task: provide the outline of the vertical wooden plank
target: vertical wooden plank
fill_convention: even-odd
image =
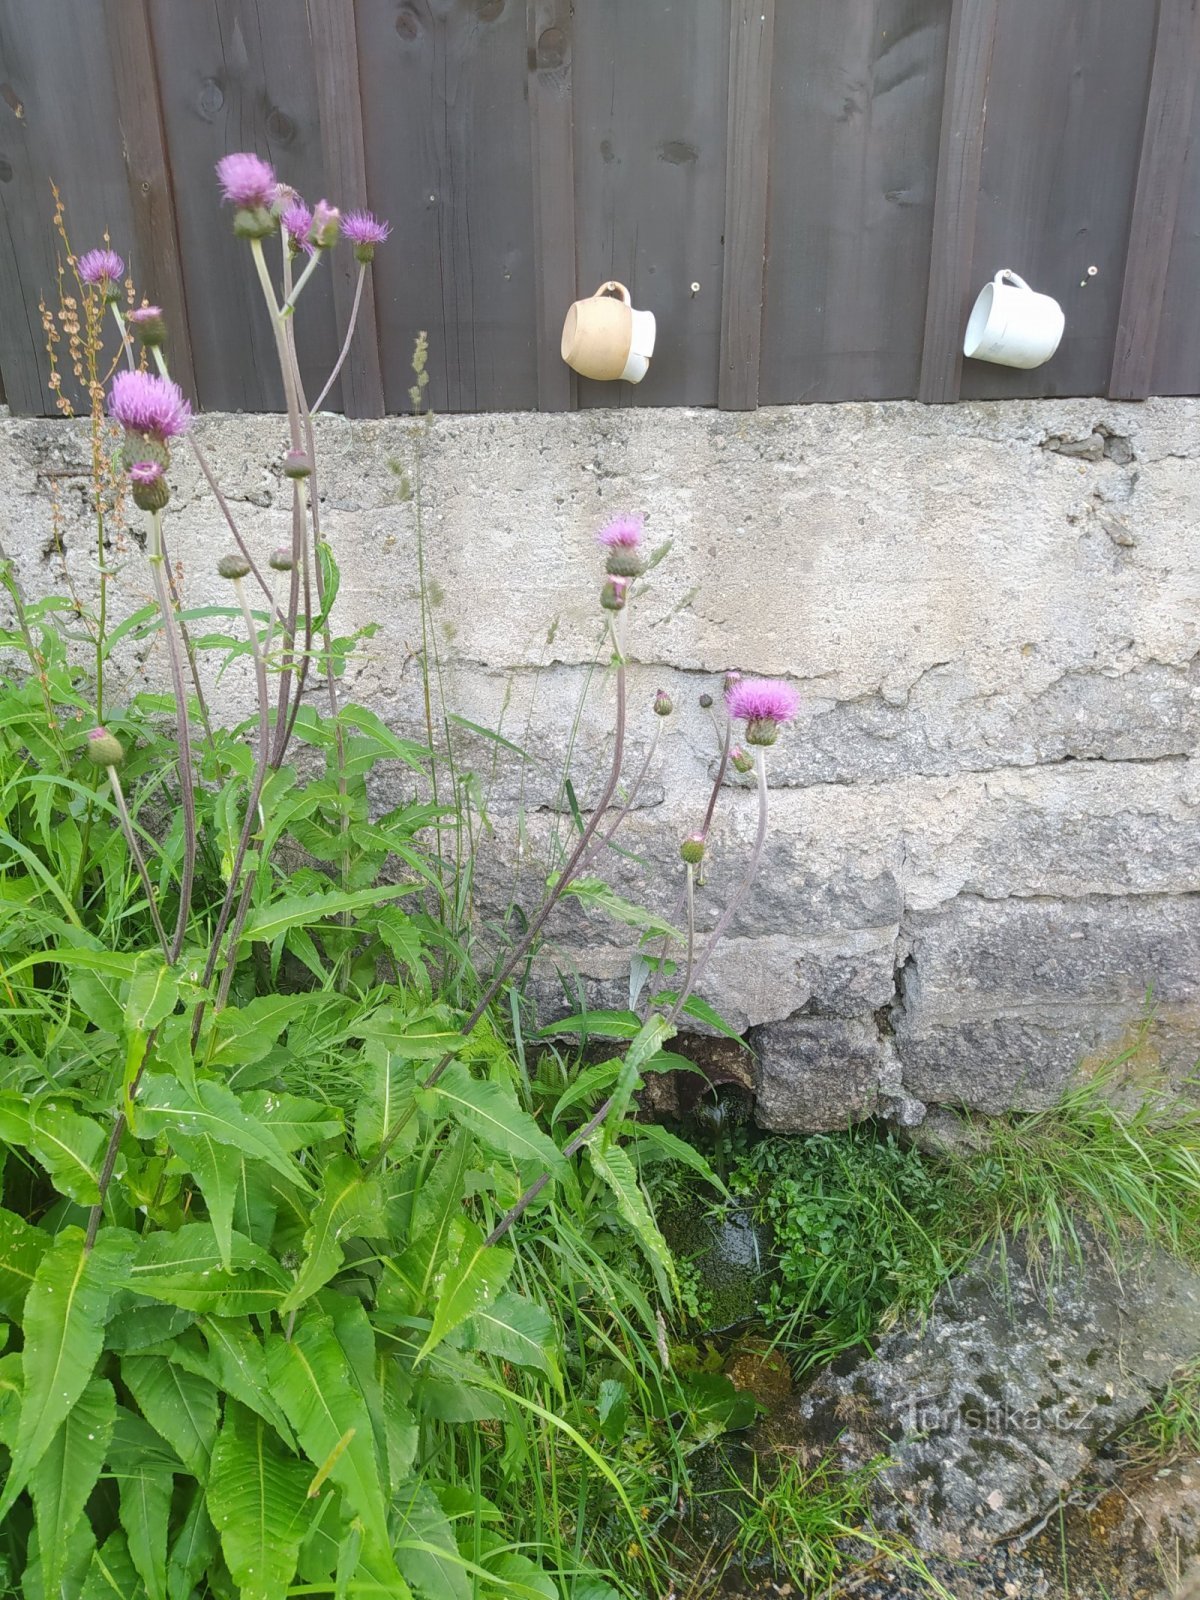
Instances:
[[[1192,116],[1163,299],[1151,393],[1162,395],[1200,395],[1200,318],[1196,314],[1196,290],[1200,280],[1200,92],[1193,97]]]
[[[577,293],[576,263],[571,0],[528,0],[529,97],[533,172],[534,267],[537,331],[537,382],[539,410],[549,411],[573,410],[576,399],[575,375],[560,358],[561,329],[566,312]]]
[[[1159,12],[1147,109],[1139,163],[1109,390],[1114,399],[1144,398],[1151,392],[1172,248],[1188,152],[1197,74],[1200,70],[1200,0],[1159,0]]]
[[[144,0],[105,0],[104,11],[110,43],[120,137],[125,164],[140,271],[136,287],[149,301],[162,307],[169,335],[168,352],[173,376],[193,402],[197,398],[171,174],[168,166],[158,78],[149,17]]]
[[[384,384],[388,411],[408,410],[413,344],[419,330],[429,332],[429,402],[435,410],[476,411],[535,408],[538,402],[536,315],[533,255],[534,221],[530,115],[523,96],[528,77],[526,0],[359,0],[357,12],[367,165],[373,199],[397,226],[397,234],[375,260],[376,290],[384,353]]]
[[[574,13],[576,224],[581,290],[588,295],[609,278],[629,286],[635,306],[654,312],[658,321],[657,344],[649,372],[641,384],[578,382],[580,406],[712,404],[717,400],[722,292],[730,26],[728,0],[605,0],[604,4],[576,4]]]
[[[366,174],[357,39],[353,0],[306,0],[315,67],[321,132],[329,190],[343,210],[370,207]],[[343,408],[348,417],[378,417],[383,415],[383,392],[374,291],[374,269],[369,267],[363,287],[354,340],[340,376]],[[330,264],[339,329],[344,334],[349,325],[359,270],[351,250],[335,251]]]
[[[1028,372],[973,360],[965,364],[961,388],[964,399],[1105,394],[1110,378],[1153,51],[1157,6],[1149,0],[1134,5],[1118,0],[1006,0],[999,10],[991,71],[970,297],[1001,268],[1009,267],[1062,304],[1066,319],[1064,337],[1052,360]]]
[[[177,215],[198,392],[202,405],[215,409],[280,411],[283,395],[268,317],[247,244],[232,235],[230,207],[221,205],[213,167],[225,153],[248,149],[273,162],[279,177],[312,200],[328,194],[311,41],[292,0],[149,0]],[[339,349],[330,277],[324,265],[306,288],[297,315],[298,352],[307,393],[314,395],[323,385]],[[265,249],[277,277],[281,241],[271,238]],[[340,405],[340,387],[335,385],[328,404]]]
[[[725,218],[718,404],[724,410],[754,409],[758,403],[766,247],[772,55],[776,0],[732,0],[731,13],[725,201]]]
[[[972,291],[970,275],[973,258],[986,110],[997,14],[997,0],[953,0],[950,26],[935,197],[928,295],[918,399],[928,404],[957,400],[961,382],[963,329]]]
[[[71,8],[69,28],[63,11],[40,0],[0,0],[0,360],[9,404],[14,412],[40,414],[53,410],[46,387],[49,371],[38,307],[39,297],[56,304],[55,263],[60,248],[52,227],[51,181],[57,182],[66,204],[72,247],[79,253],[100,244],[104,228],[109,228],[113,245],[140,276],[128,191],[117,129],[118,120],[103,9],[96,4]]]
[[[915,396],[920,370],[941,109],[950,9],[948,0],[809,0],[777,7],[771,99],[771,170],[760,398],[762,404]]]

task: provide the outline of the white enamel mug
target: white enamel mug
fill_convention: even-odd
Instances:
[[[1065,317],[1061,307],[1052,297],[1035,291],[1013,271],[1004,268],[982,289],[971,312],[964,339],[963,352],[966,357],[1022,369],[1036,368],[1050,359],[1058,348],[1065,326]]]

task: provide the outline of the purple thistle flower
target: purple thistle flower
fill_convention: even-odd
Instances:
[[[114,419],[129,431],[144,434],[162,443],[185,432],[190,423],[191,410],[178,385],[172,381],[141,371],[121,371],[114,377],[109,394],[109,412]]]
[[[106,281],[111,284],[119,282],[124,273],[124,262],[121,256],[111,249],[99,248],[87,252],[77,260],[77,268],[79,276],[85,284],[101,285]]]
[[[376,219],[370,211],[355,210],[347,213],[342,220],[342,234],[353,246],[356,259],[363,264],[368,264],[373,260],[375,248],[387,241],[391,230],[390,224],[385,220]]]
[[[145,323],[150,323],[163,318],[162,308],[154,305],[145,305],[132,310],[129,314],[127,319],[130,324],[135,327]]]
[[[337,207],[333,206],[325,199],[321,199],[315,205],[308,237],[314,246],[324,249],[330,248],[336,243],[341,226],[341,215]]]
[[[641,514],[625,514],[615,518],[596,533],[597,543],[607,550],[619,549],[632,551],[638,549],[642,540],[644,519]]]
[[[767,721],[782,725],[790,721],[797,715],[800,702],[798,693],[791,685],[781,680],[763,679],[742,679],[730,687],[726,695],[726,704],[730,717],[750,722]]]
[[[215,169],[224,199],[243,209],[269,208],[275,200],[276,176],[270,164],[255,154],[248,152],[226,154],[217,164]]]
[[[311,255],[314,247],[307,236],[313,224],[313,212],[298,195],[294,195],[283,211],[281,220],[293,247]]]

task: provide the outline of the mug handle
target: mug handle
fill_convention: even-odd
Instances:
[[[1003,269],[996,274],[995,283],[1000,284],[1006,279],[1019,288],[1027,292],[1032,292],[1027,282],[1011,269]]]
[[[610,280],[600,285],[592,298],[616,298],[622,301],[627,306],[632,307],[631,295],[628,288],[618,281]]]

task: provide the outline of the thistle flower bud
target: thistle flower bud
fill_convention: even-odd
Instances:
[[[313,210],[313,220],[308,236],[309,241],[318,248],[324,249],[332,247],[337,241],[341,226],[340,211],[323,199],[318,201]]]
[[[687,864],[693,866],[702,862],[705,852],[705,840],[703,834],[695,833],[687,836],[682,842],[680,848],[680,854],[683,861]]]
[[[753,757],[740,746],[736,746],[731,753],[731,761],[734,768],[738,773],[744,774],[748,773],[753,769],[754,763]]]
[[[734,670],[726,673],[723,682],[723,693],[728,694],[733,687],[738,683],[742,681],[743,675],[741,672]]]
[[[127,471],[132,475],[135,467],[152,465],[156,465],[163,469],[169,464],[169,452],[166,444],[147,435],[127,429],[123,451],[123,462]]]
[[[86,753],[88,760],[98,767],[108,768],[117,765],[123,760],[124,750],[119,740],[103,726],[97,726],[89,731],[87,736]]]
[[[250,564],[240,552],[226,554],[220,558],[217,565],[218,574],[223,578],[230,580],[239,580],[247,576],[250,571]]]
[[[604,609],[615,612],[625,608],[631,579],[621,576],[613,576],[603,585],[600,596],[600,604]]]
[[[290,546],[281,546],[273,550],[269,558],[269,567],[276,571],[285,572],[293,570],[294,564],[293,553]]]
[[[630,578],[640,577],[646,571],[646,563],[636,549],[618,546],[611,549],[606,560],[605,570],[608,575]]]
[[[772,718],[768,717],[752,719],[746,723],[745,737],[748,744],[759,746],[771,746],[777,741],[779,724]]]
[[[303,479],[308,477],[312,470],[312,462],[307,452],[301,449],[289,449],[284,458],[284,470],[285,476],[291,479]]]
[[[162,463],[155,461],[137,461],[130,467],[129,472],[132,499],[139,509],[150,512],[160,512],[169,503],[170,493]]]
[[[128,322],[130,328],[144,345],[151,348],[161,346],[166,340],[166,325],[162,308],[152,305],[145,305],[135,309],[129,313]]]
[[[269,237],[278,231],[280,221],[267,206],[257,206],[240,209],[234,213],[233,230],[236,236],[249,239],[263,239]]]
[[[653,705],[655,715],[665,718],[673,712],[673,703],[665,690],[659,689],[656,693]]]
[[[714,703],[712,694],[706,692],[699,694],[698,703],[702,709],[710,709]]]

